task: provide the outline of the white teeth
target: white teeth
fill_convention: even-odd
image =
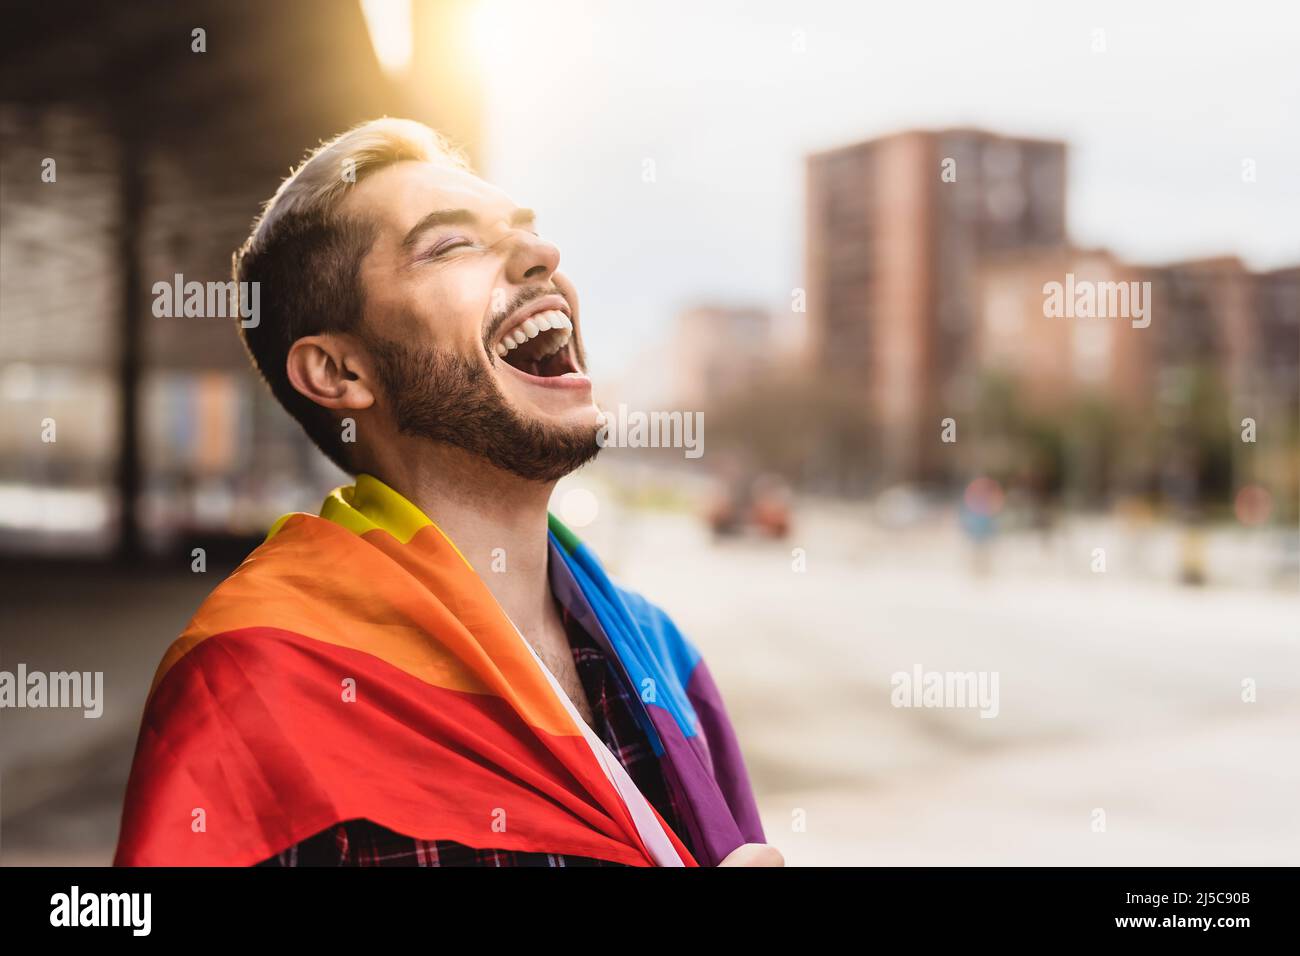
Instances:
[[[510,351],[515,349],[546,331],[556,331],[558,334],[548,338],[544,344],[544,350],[539,354],[539,358],[551,355],[566,347],[572,338],[572,323],[568,316],[558,310],[551,310],[531,316],[509,333],[505,335],[495,348],[496,354],[504,358]]]

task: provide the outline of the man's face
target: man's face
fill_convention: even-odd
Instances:
[[[458,446],[530,480],[556,480],[596,454],[597,415],[581,343],[576,290],[558,271],[559,251],[537,235],[531,211],[516,207],[501,191],[466,171],[409,161],[389,166],[363,179],[344,201],[342,213],[367,218],[377,226],[374,241],[360,268],[367,310],[360,335],[375,362],[376,374],[400,431]]]

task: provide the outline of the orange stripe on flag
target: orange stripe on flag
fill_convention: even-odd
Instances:
[[[363,539],[329,521],[306,514],[293,515],[213,593],[164,656],[153,681],[152,694],[172,667],[212,635],[254,626],[285,629],[325,643],[366,652],[434,687],[470,693],[497,695],[509,701],[532,726],[551,734],[578,735],[578,730],[486,586],[433,525],[422,529],[405,545],[384,531],[368,531]]]

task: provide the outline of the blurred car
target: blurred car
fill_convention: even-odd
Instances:
[[[786,537],[790,530],[790,487],[777,475],[761,474],[756,476],[744,475],[718,482],[705,514],[706,519],[715,537],[722,537],[754,533],[770,538],[779,539]]]

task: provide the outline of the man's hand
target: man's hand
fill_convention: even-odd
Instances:
[[[757,843],[749,843],[742,845],[734,850],[721,861],[717,866],[772,867],[784,867],[784,857],[773,845]]]

